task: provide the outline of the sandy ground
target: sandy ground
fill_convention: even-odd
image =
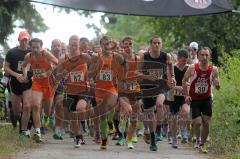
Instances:
[[[51,135],[49,134],[44,137],[46,141],[37,148],[20,152],[17,154],[13,154],[11,158],[16,159],[114,159],[173,159],[203,159],[208,158],[206,154],[201,154],[196,150],[189,146],[189,144],[179,144],[179,149],[173,149],[169,143],[165,140],[158,143],[158,152],[151,152],[148,145],[140,138],[138,143],[134,144],[135,148],[136,149],[130,150],[125,146],[120,147],[115,145],[116,141],[111,141],[109,146],[107,150],[100,150],[98,145],[93,142],[91,137],[86,136],[86,145],[83,145],[79,148],[75,148],[73,139],[68,137],[68,133],[64,136],[64,140],[61,141],[52,139]]]

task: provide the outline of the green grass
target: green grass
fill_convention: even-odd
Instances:
[[[23,151],[21,150],[25,150],[36,147],[38,146],[30,139],[25,141],[20,141],[19,138],[18,133],[18,129],[15,128],[15,129],[10,125],[0,125],[0,159],[7,158],[9,158],[10,154],[16,152]]]

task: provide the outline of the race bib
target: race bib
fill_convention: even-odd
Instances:
[[[9,81],[9,78],[7,76],[3,76],[2,80],[1,78],[1,82],[4,86],[8,86],[7,85]]]
[[[163,69],[150,69],[148,70],[149,74],[150,75],[154,76],[158,79],[156,80],[159,80],[163,78]]]
[[[82,71],[79,71],[75,72],[70,72],[70,76],[71,82],[77,82],[84,81],[84,76]]]
[[[17,71],[22,71],[22,67],[23,61],[18,61]]]
[[[107,81],[112,81],[113,77],[112,71],[107,71],[101,70],[100,73],[100,80]]]
[[[41,78],[46,77],[46,73],[44,69],[33,69],[33,77],[36,78]]]
[[[198,94],[204,94],[208,92],[208,84],[205,82],[199,82],[195,83],[195,93]]]
[[[181,91],[175,89],[173,93],[175,96],[184,96],[183,92],[179,92]]]

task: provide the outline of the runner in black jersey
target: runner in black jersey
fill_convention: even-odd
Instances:
[[[182,112],[182,114],[186,116],[189,112],[189,105],[185,104],[185,100],[183,92],[182,81],[184,75],[188,67],[187,63],[186,65],[188,58],[188,51],[184,49],[182,49],[178,51],[177,58],[177,62],[175,66],[174,64],[174,71],[176,82],[176,86],[172,89],[173,93],[173,97],[172,101],[169,101],[170,109],[171,114],[170,119],[172,142],[172,146],[173,148],[177,148],[177,135],[178,125],[180,124],[178,120],[179,118],[179,113]],[[186,130],[182,133],[186,133],[187,129],[186,128],[186,124],[184,126],[184,130]],[[187,136],[188,135],[184,134],[184,140],[187,140]],[[185,121],[187,120],[185,119],[184,119]]]
[[[142,64],[141,68],[145,77],[153,80],[158,80],[167,79],[170,85],[173,86],[175,81],[173,69],[171,59],[171,55],[162,51],[161,52],[162,44],[162,39],[158,36],[154,36],[150,41],[150,47],[149,51],[145,53],[140,55],[141,60],[139,61],[143,61]],[[154,112],[157,108],[157,117],[158,121],[162,119],[164,112],[165,114],[163,103],[165,99],[165,95],[160,93],[161,94],[149,95],[143,94],[143,112],[149,112],[153,114],[149,115],[150,119],[144,119],[147,124],[149,127],[151,139],[150,148],[151,151],[157,151],[157,146],[155,140],[156,121]],[[155,86],[149,85],[144,85],[140,88],[143,89],[151,89]],[[157,128],[157,133],[159,136],[161,128],[159,125]]]

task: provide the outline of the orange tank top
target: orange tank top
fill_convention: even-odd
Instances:
[[[49,84],[49,77],[52,69],[52,65],[50,61],[48,61],[47,56],[46,58],[45,52],[43,49],[40,53],[41,55],[37,58],[33,58],[32,53],[30,55],[30,61],[31,67],[33,71],[33,82],[37,82],[39,84],[43,86],[48,86]]]
[[[103,89],[110,90],[114,88],[116,90],[115,86],[116,80],[114,69],[114,65],[113,58],[114,55],[111,54],[110,57],[107,57],[99,56],[100,62],[100,66],[101,68],[96,77],[96,89]]]
[[[65,92],[69,94],[78,94],[82,92],[86,92],[87,90],[87,81],[86,83],[87,77],[87,65],[82,59],[80,54],[79,58],[75,60],[77,61],[71,61],[67,55],[65,57],[67,61],[66,62],[66,70],[70,71],[69,72],[67,75],[66,85],[66,89]],[[77,66],[70,70],[72,67],[71,65],[76,65],[77,63]]]
[[[129,59],[128,60],[128,66],[127,79],[123,82],[125,83],[121,83],[119,87],[119,92],[139,92],[140,90],[140,86],[137,82],[137,67],[138,63],[137,56],[135,55],[133,56]]]

